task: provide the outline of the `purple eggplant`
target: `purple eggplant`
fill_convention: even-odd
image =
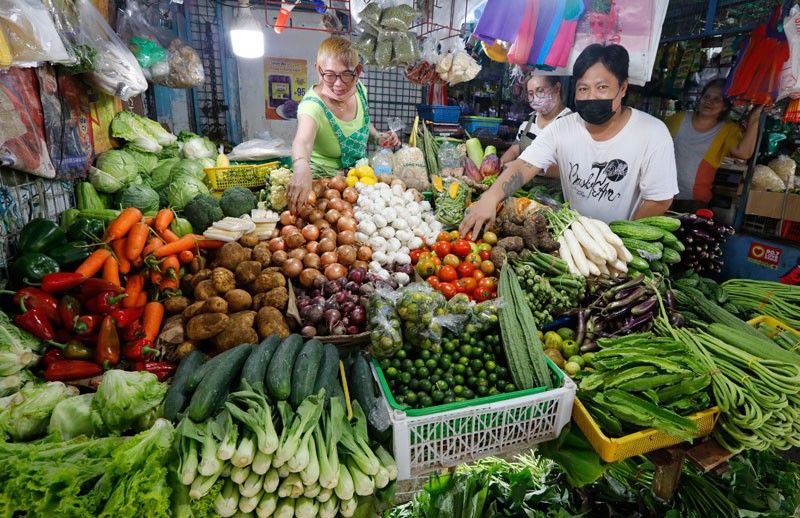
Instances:
[[[651,297],[631,308],[630,313],[633,317],[641,316],[647,313],[652,313],[657,303],[657,296],[651,296]]]

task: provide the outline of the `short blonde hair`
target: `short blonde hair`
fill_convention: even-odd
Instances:
[[[327,59],[332,58],[340,61],[350,67],[354,67],[359,64],[358,53],[350,40],[337,36],[332,36],[322,41],[317,54],[317,64],[319,65]]]

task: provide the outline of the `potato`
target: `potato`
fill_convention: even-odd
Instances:
[[[260,308],[257,315],[258,333],[262,339],[268,336],[275,334],[283,338],[287,337],[290,333],[288,325],[282,313],[278,309],[268,306]]]
[[[197,284],[194,290],[194,296],[195,300],[201,300],[203,301],[209,298],[217,295],[217,292],[212,281],[209,279],[207,279]]]
[[[254,281],[258,277],[262,270],[262,264],[257,261],[244,261],[238,265],[235,272],[235,277],[237,285],[241,286],[245,286]]]
[[[269,249],[269,245],[267,241],[263,241],[265,242],[261,242],[253,248],[252,260],[257,261],[264,267],[269,266],[271,259],[271,253]]]
[[[253,297],[246,291],[242,289],[235,289],[225,293],[225,298],[230,312],[236,312],[252,308],[251,307],[253,302]]]
[[[265,302],[268,292],[263,292],[257,294],[253,296],[252,303],[252,309],[257,310],[264,306],[265,306]]]
[[[248,248],[253,248],[260,243],[259,235],[255,232],[251,232],[243,235],[238,241],[243,247]]]
[[[192,276],[191,281],[191,291],[193,292],[198,284],[203,281],[211,278],[211,269],[203,269]]]
[[[189,271],[194,274],[206,268],[206,258],[202,255],[195,255],[191,262],[189,267]]]
[[[187,321],[193,317],[203,313],[203,309],[205,305],[205,301],[197,301],[185,308],[182,314],[183,318]]]
[[[176,297],[170,297],[164,301],[164,306],[166,313],[171,314],[182,313],[190,304],[188,297],[178,296]]]
[[[207,299],[204,303],[201,313],[228,313],[229,308],[226,300],[219,296],[214,296]]]
[[[251,293],[260,293],[267,292],[275,288],[286,286],[286,280],[282,273],[272,271],[263,271],[253,282],[251,286]]]
[[[180,280],[180,288],[183,293],[192,293],[193,291],[192,284],[192,280],[194,275],[190,273],[185,273]]]
[[[279,287],[271,290],[265,294],[262,305],[276,308],[282,311],[286,309],[289,297],[287,289],[284,287]]]
[[[241,261],[247,260],[246,257],[245,248],[236,242],[229,242],[222,246],[217,252],[215,260],[218,266],[223,267],[233,272]]]
[[[167,351],[167,359],[171,359],[173,356],[175,360],[181,360],[186,357],[190,353],[198,348],[196,342],[187,340],[183,342],[174,349],[170,355],[170,351]]]
[[[255,319],[257,315],[255,311],[242,311],[231,315],[224,330],[216,336],[214,342],[217,350],[221,352],[244,343],[254,343],[258,342],[258,335],[254,328]]]
[[[252,252],[253,252],[251,248],[244,248],[243,255],[243,261],[248,261],[252,259]]]
[[[189,320],[186,326],[186,335],[189,340],[205,340],[215,337],[225,329],[230,319],[227,315],[220,313],[206,313],[195,316]]]
[[[217,267],[212,271],[211,278],[214,287],[218,292],[223,294],[231,290],[236,288],[235,277],[231,270],[221,267]]]

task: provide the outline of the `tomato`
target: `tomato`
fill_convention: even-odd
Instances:
[[[487,261],[485,260],[490,260],[491,256],[491,251],[486,250],[479,252],[479,256],[482,260]]]
[[[409,255],[411,259],[412,264],[417,264],[421,256],[425,253],[423,249],[415,249],[410,252]]]
[[[486,243],[482,243],[477,246],[479,252],[487,251],[491,251],[492,250],[492,246]]]
[[[457,290],[462,293],[471,294],[474,292],[477,287],[477,282],[474,278],[470,277],[465,277],[456,281]]]
[[[494,273],[495,269],[494,263],[488,260],[485,260],[481,262],[480,267],[481,271],[482,271],[486,274],[490,274]]]
[[[457,230],[452,230],[454,231],[450,231],[451,241],[454,241],[460,238],[460,232]]]
[[[452,252],[459,257],[463,258],[470,254],[471,250],[471,246],[469,242],[462,239],[458,239],[453,243],[452,248]]]
[[[459,277],[471,277],[473,274],[476,268],[474,264],[465,261],[460,264],[457,268],[457,270]]]
[[[432,253],[430,256],[430,261],[436,266],[440,266],[442,265],[442,261],[441,260],[436,254]]]
[[[433,250],[438,257],[442,258],[449,254],[451,250],[451,246],[450,242],[446,241],[437,241],[433,246]]]
[[[484,242],[488,243],[489,245],[493,245],[497,243],[498,238],[496,234],[494,232],[488,231],[484,233],[482,238]]]
[[[449,242],[453,239],[450,233],[446,231],[441,231],[437,236],[437,242]]]
[[[473,241],[473,237],[471,231],[464,236],[462,237],[466,240],[469,241]]]
[[[470,254],[466,256],[465,261],[466,262],[472,263],[475,267],[479,267],[482,261],[481,257],[478,254],[474,253],[470,253]]]
[[[477,302],[482,302],[489,299],[493,297],[492,296],[491,292],[485,288],[479,287],[474,291],[473,296]]]
[[[423,278],[427,278],[435,273],[435,266],[429,258],[421,259],[416,266],[417,273]]]
[[[457,267],[460,263],[461,262],[459,258],[453,254],[448,254],[442,260],[443,264],[448,265],[455,267]]]
[[[439,281],[448,282],[452,282],[458,279],[458,274],[455,268],[448,265],[444,265],[438,274]]]
[[[448,300],[452,298],[457,292],[456,288],[452,283],[443,282],[439,285],[438,289]]]
[[[478,288],[484,288],[490,291],[496,290],[497,284],[497,277],[483,277],[478,283]]]
[[[438,290],[438,288],[440,284],[440,280],[436,276],[432,275],[427,278],[427,283],[428,281],[429,285]]]
[[[476,269],[472,276],[475,280],[479,282],[483,279],[484,279],[485,275],[483,272],[478,269]]]

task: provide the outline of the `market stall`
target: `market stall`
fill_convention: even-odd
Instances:
[[[712,209],[610,219],[586,205],[564,203],[574,192],[511,181],[499,159],[517,132],[509,126],[510,94],[536,66],[566,76],[590,42],[621,43],[631,51],[630,83],[660,81],[660,28],[681,17],[658,2],[563,2],[556,7],[530,2],[272,2],[218,7],[214,30],[229,33],[237,62],[224,66],[226,78],[237,66],[241,82],[264,79],[256,105],[240,92],[224,101],[268,120],[268,132],[230,139],[199,120],[173,128],[183,114],[161,102],[218,80],[203,45],[178,36],[202,7],[127,2],[109,25],[106,3],[27,1],[0,11],[0,83],[11,113],[2,137],[5,240],[0,297],[0,455],[0,509],[9,516],[411,516],[791,516],[800,507],[800,468],[792,460],[800,441],[800,292],[795,273],[764,281],[728,266],[743,226]],[[369,148],[365,137],[350,149],[339,167],[315,168],[301,200],[296,199],[303,155],[284,136],[307,102],[309,56],[331,32],[350,37],[371,82],[386,68],[404,84],[392,111],[377,82],[369,85],[370,103],[356,86],[355,114],[374,110],[377,132]],[[789,143],[760,137],[740,190],[740,215],[771,217],[792,229],[795,164]],[[732,98],[772,108],[758,119],[759,134],[791,133],[791,101],[778,102],[769,85],[788,58],[755,75],[769,84],[745,80],[752,47],[768,44],[755,33],[742,42],[730,72]],[[459,227],[501,185],[505,196],[479,234]],[[785,7],[757,20],[770,30],[800,14]],[[639,172],[603,163],[604,173],[615,182]],[[357,74],[333,70],[330,85],[357,84]],[[254,62],[263,57],[264,74],[243,74]],[[761,262],[781,262],[762,245]],[[785,108],[787,123],[765,122]],[[89,128],[73,123],[93,115]]]

